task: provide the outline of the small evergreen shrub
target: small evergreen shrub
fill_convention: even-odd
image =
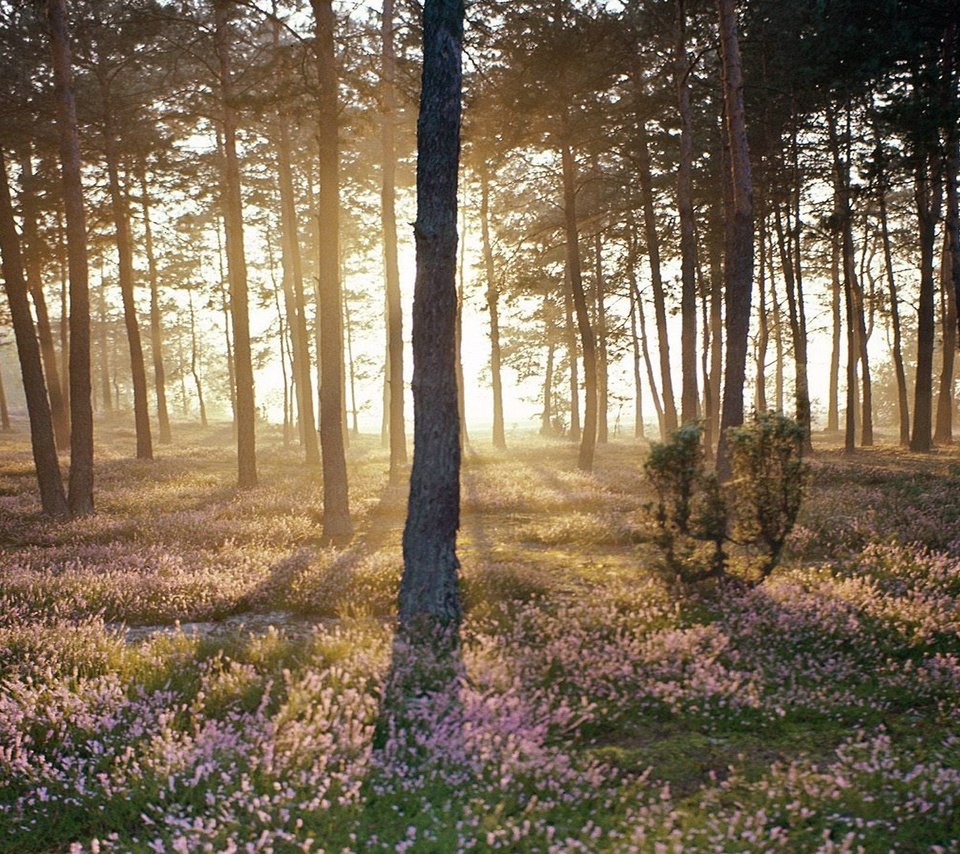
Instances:
[[[692,422],[675,431],[667,442],[654,444],[643,469],[656,495],[656,502],[649,506],[656,529],[653,540],[663,553],[667,567],[686,581],[726,575],[732,546],[756,563],[761,581],[778,565],[786,541],[800,511],[807,472],[802,457],[804,433],[801,425],[777,413],[756,414],[752,421],[728,432],[733,477],[724,484],[706,468],[701,425]]]

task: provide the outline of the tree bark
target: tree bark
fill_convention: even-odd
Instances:
[[[400,626],[409,633],[435,626],[458,627],[461,617],[457,575],[456,537],[459,524],[461,450],[456,378],[457,252],[457,185],[459,161],[464,0],[425,0],[423,11],[423,64],[418,133],[416,246],[417,254],[413,325],[414,454],[407,517],[403,537],[404,568],[399,597]]]
[[[104,101],[103,129],[108,180],[118,257],[118,273],[130,359],[133,390],[136,434],[136,455],[138,459],[153,459],[151,428],[149,416],[146,376],[139,325],[134,296],[134,268],[128,209],[119,174],[119,156],[112,127],[112,118],[109,91],[101,80],[101,90]]]
[[[681,328],[682,374],[681,419],[685,423],[696,419],[698,395],[697,380],[697,325],[696,256],[697,252],[692,180],[693,155],[693,132],[688,78],[691,68],[685,45],[686,16],[684,0],[677,0],[674,76],[678,99],[680,124],[680,147],[677,180],[677,202],[680,225],[681,273]]]
[[[68,501],[71,513],[76,516],[94,513],[93,422],[90,370],[90,318],[86,228],[83,197],[75,100],[72,88],[72,75],[65,0],[48,0],[47,7],[55,85],[60,156],[62,169],[70,291],[69,333],[70,349],[69,365],[71,430],[71,461],[68,494]]]
[[[960,293],[960,194],[958,190],[958,172],[960,168],[960,152],[958,148],[958,132],[954,126],[946,135],[947,154],[944,161],[945,171],[946,209],[941,284],[947,308],[944,321],[944,359],[937,416],[937,441],[952,442],[952,425],[954,400],[953,387],[955,352],[957,344],[958,300]]]
[[[581,429],[579,395],[579,351],[573,317],[573,301],[571,279],[569,268],[569,261],[565,265],[564,292],[565,327],[569,365],[570,393],[570,437],[575,442],[579,442],[581,437]]]
[[[329,542],[344,542],[352,536],[353,530],[350,514],[342,412],[344,399],[343,376],[343,326],[339,255],[339,112],[332,0],[311,0],[314,16],[319,78],[318,99],[318,122],[320,130],[318,215],[320,232],[318,267],[319,319],[321,346],[319,357],[321,374],[320,403],[320,434],[323,469],[323,538]]]
[[[637,309],[637,296],[633,287],[630,288],[630,324],[635,401],[634,438],[645,438],[643,414],[641,368],[641,353],[638,332]]]
[[[493,255],[489,230],[489,171],[485,163],[480,170],[481,196],[480,214],[481,222],[481,232],[486,278],[486,299],[490,319],[491,369],[491,378],[493,397],[493,446],[501,450],[506,448],[501,368],[501,351],[499,329],[499,289],[496,283]]]
[[[752,185],[743,98],[743,82],[737,29],[735,0],[718,0],[725,112],[730,152],[730,180],[732,191],[730,250],[725,259],[724,270],[726,298],[726,359],[720,433],[717,457],[717,471],[722,480],[730,476],[726,431],[743,423],[743,395],[749,328],[753,262],[753,218]]]
[[[0,149],[0,252],[4,284],[11,312],[30,424],[32,449],[43,513],[56,518],[68,518],[69,511],[58,460],[52,418],[44,378],[40,349],[35,333],[29,303],[28,290],[14,217],[3,152]]]
[[[27,149],[20,158],[22,180],[21,195],[21,212],[23,224],[22,251],[27,285],[35,307],[37,320],[36,329],[40,347],[55,436],[58,448],[65,449],[69,447],[69,416],[64,398],[58,369],[56,351],[43,286],[41,267],[41,248],[37,225],[37,202],[31,152]]]
[[[293,118],[291,110],[285,108],[280,111],[276,125],[278,187],[280,196],[281,232],[281,253],[283,268],[283,285],[287,318],[292,346],[292,364],[300,435],[307,465],[314,466],[321,463],[313,407],[313,390],[310,347],[305,314],[305,300],[300,242],[291,161],[291,148],[288,124]],[[274,24],[274,42],[279,42],[279,24]]]
[[[235,388],[236,399],[235,418],[238,452],[238,486],[243,490],[257,485],[256,436],[256,411],[249,320],[247,271],[245,255],[241,179],[236,147],[237,117],[234,101],[232,64],[230,54],[231,33],[228,18],[232,0],[215,0],[216,45],[220,74],[224,160],[221,200],[224,214],[227,264],[230,289],[230,308],[232,320]]]
[[[935,154],[922,152],[918,157],[915,179],[915,198],[917,210],[921,259],[920,266],[920,287],[918,303],[917,354],[913,428],[911,437],[910,450],[917,452],[926,452],[932,449],[932,377],[935,328],[934,309],[934,264],[936,227],[940,213],[940,187]]]
[[[651,274],[654,308],[658,337],[658,345],[662,393],[663,417],[661,427],[661,438],[665,439],[668,434],[677,428],[678,422],[670,363],[670,354],[666,315],[665,296],[662,277],[659,238],[652,187],[651,161],[646,126],[641,122],[638,127],[639,154],[638,169],[647,251]]]
[[[199,371],[198,345],[196,332],[195,315],[192,292],[188,290],[190,326],[191,345],[190,368],[191,375],[194,381],[198,400],[198,407],[201,424],[204,428],[208,426],[208,421]]]
[[[381,128],[382,172],[381,200],[386,292],[387,350],[386,384],[388,405],[386,409],[389,435],[390,459],[389,476],[392,482],[398,481],[407,462],[404,404],[405,388],[403,372],[402,301],[401,297],[396,216],[395,210],[396,156],[395,126],[396,118],[394,26],[394,0],[383,0],[381,27],[381,96],[382,124]]]
[[[608,361],[605,286],[602,261],[602,241],[599,231],[595,235],[595,268],[594,287],[598,385],[597,389],[598,407],[597,441],[601,444],[607,444],[609,437],[608,415],[609,411],[609,366]]]
[[[144,221],[144,240],[150,290],[150,329],[151,351],[154,371],[155,393],[157,401],[158,431],[158,440],[160,444],[170,444],[172,440],[166,389],[166,376],[162,348],[162,322],[159,298],[159,285],[150,214],[150,205],[146,166],[142,163],[139,175],[141,194],[141,203]]]

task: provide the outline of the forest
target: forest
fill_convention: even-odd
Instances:
[[[0,852],[687,852],[960,852],[960,452],[953,436],[960,409],[960,7],[945,0],[0,0]]]

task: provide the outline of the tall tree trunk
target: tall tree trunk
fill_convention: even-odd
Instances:
[[[677,428],[678,422],[670,363],[669,341],[666,316],[665,297],[661,269],[659,238],[652,187],[651,161],[646,126],[641,122],[638,128],[639,156],[638,165],[647,252],[650,266],[654,308],[658,337],[658,344],[664,418],[661,425],[662,438]]]
[[[32,448],[43,512],[51,517],[64,518],[70,516],[64,489],[57,454],[51,413],[44,378],[40,349],[34,330],[18,236],[16,230],[3,150],[0,150],[0,253],[4,283],[11,312],[30,424]]]
[[[881,173],[879,177],[878,202],[884,261],[888,290],[892,331],[892,353],[897,384],[899,435],[900,445],[906,447],[910,442],[910,420],[906,376],[902,351],[902,339],[898,290],[894,273],[892,252],[886,204],[886,183],[881,163]]]
[[[769,336],[769,327],[766,301],[767,277],[766,258],[763,245],[764,221],[765,213],[760,213],[760,224],[758,287],[758,329],[756,347],[756,372],[755,405],[757,412],[762,413],[767,411],[768,407],[766,391],[766,365]],[[763,207],[761,203],[761,212]]]
[[[831,296],[832,342],[828,398],[828,415],[827,428],[828,432],[839,432],[839,373],[841,342],[841,241],[838,234],[833,234],[831,238]]]
[[[318,100],[318,122],[321,134],[318,159],[320,184],[318,200],[319,229],[320,233],[318,266],[319,318],[321,344],[320,433],[323,469],[323,538],[329,542],[342,542],[352,536],[353,528],[350,515],[344,435],[342,427],[343,389],[343,335],[342,302],[339,261],[339,133],[338,77],[336,65],[332,0],[311,0],[314,16],[319,77]]]
[[[158,274],[153,241],[149,194],[146,165],[141,163],[139,175],[141,194],[141,202],[144,221],[144,236],[145,250],[148,266],[148,275],[150,290],[150,335],[158,419],[158,440],[160,444],[171,444],[172,438],[166,392],[166,376],[162,348],[162,325],[159,292]]]
[[[709,246],[711,287],[710,292],[710,381],[708,389],[710,404],[705,418],[704,435],[704,444],[711,456],[716,447],[719,436],[721,407],[723,350],[723,242],[723,204],[722,195],[718,195],[712,206],[710,230],[711,237]],[[721,169],[726,162],[725,153],[726,147],[721,145]]]
[[[294,379],[298,420],[307,465],[314,466],[321,463],[313,407],[313,389],[309,338],[307,327],[301,251],[291,163],[291,147],[288,125],[293,116],[289,109],[283,109],[276,124],[278,186],[280,195],[281,231],[281,251],[283,267],[283,284],[288,324],[292,343],[292,371]],[[274,39],[279,42],[279,24],[274,25]]]
[[[236,441],[237,435],[237,403],[235,365],[233,350],[233,340],[231,330],[231,314],[226,271],[224,263],[224,255],[219,224],[216,230],[219,268],[219,287],[221,306],[221,311],[223,316],[228,382],[230,394],[233,436]],[[181,357],[181,366],[183,361]]]
[[[659,433],[662,440],[665,434],[664,419],[665,418],[660,396],[658,392],[653,365],[649,350],[645,315],[642,298],[639,288],[636,272],[637,267],[638,245],[637,233],[632,211],[628,210],[627,214],[628,240],[627,275],[632,298],[636,306],[637,320],[639,324],[639,337],[649,385],[657,416]]]
[[[499,329],[499,289],[496,282],[492,249],[489,230],[489,172],[485,163],[480,170],[481,194],[480,216],[481,220],[481,233],[487,286],[486,297],[490,320],[491,368],[491,375],[493,398],[493,446],[499,449],[506,449],[504,421],[502,382],[501,371],[501,353]]]
[[[717,467],[720,478],[729,478],[730,470],[726,431],[743,423],[743,396],[749,328],[753,261],[753,219],[752,184],[743,99],[743,82],[737,28],[735,0],[718,0],[725,112],[730,154],[730,180],[732,191],[730,250],[725,259],[724,271],[726,298],[726,360]]]
[[[106,414],[113,414],[113,403],[109,364],[110,344],[107,314],[105,277],[102,260],[101,262],[98,293],[98,301],[99,315],[98,319],[99,335],[99,359],[101,394],[103,407]]]
[[[915,198],[917,209],[921,258],[920,269],[920,289],[918,303],[917,354],[913,429],[909,448],[916,452],[926,452],[932,449],[932,377],[935,328],[934,309],[934,274],[935,232],[940,213],[940,199],[941,191],[935,155],[923,153],[919,157],[915,179]]]
[[[782,415],[784,411],[784,367],[785,355],[781,305],[776,283],[776,279],[773,274],[774,264],[774,255],[772,243],[767,239],[769,235],[764,225],[764,233],[761,239],[761,245],[766,245],[768,250],[768,257],[767,269],[769,270],[772,322],[776,356],[775,373],[775,389],[776,411]]]
[[[630,327],[633,363],[633,372],[635,400],[634,438],[645,438],[643,414],[641,370],[641,353],[638,332],[637,309],[637,296],[634,288],[630,288]]]
[[[573,318],[573,303],[571,279],[569,268],[569,261],[565,266],[564,294],[565,328],[568,355],[570,379],[570,437],[575,442],[579,442],[581,437],[581,429],[579,395],[579,352]]]
[[[605,294],[605,283],[602,262],[602,241],[599,231],[595,234],[595,284],[594,293],[596,309],[596,331],[598,390],[598,416],[597,439],[600,444],[607,444],[609,437],[608,415],[609,409],[609,375]]]
[[[235,414],[238,454],[238,486],[243,490],[257,484],[256,437],[256,410],[249,319],[247,271],[245,255],[241,180],[236,148],[237,116],[235,109],[230,49],[232,39],[229,22],[229,12],[233,0],[215,0],[216,48],[219,62],[222,109],[222,125],[224,152],[224,166],[222,184],[222,203],[224,215],[227,263],[230,288],[230,307],[233,331],[234,368],[236,401]]]
[[[59,330],[60,352],[60,365],[62,369],[62,389],[64,404],[68,422],[70,410],[69,349],[68,329],[69,325],[69,288],[68,261],[63,211],[59,207],[56,212],[57,220],[57,260],[60,284],[60,313]]]
[[[545,436],[553,435],[553,392],[555,348],[553,314],[553,302],[548,290],[544,295],[542,314],[544,322],[544,331],[547,350],[547,355],[543,391],[543,409],[541,415],[541,422],[540,435]]]
[[[418,126],[417,211],[415,230],[417,257],[413,327],[414,456],[403,544],[404,567],[399,596],[400,626],[409,634],[435,626],[458,627],[461,615],[457,575],[456,537],[459,524],[461,454],[456,375],[456,311],[457,190],[462,76],[463,0],[425,0],[423,11],[423,65]]]
[[[101,89],[104,100],[104,138],[109,187],[118,258],[118,276],[121,293],[130,360],[133,391],[136,434],[136,455],[138,459],[153,459],[151,428],[149,415],[146,376],[139,325],[134,296],[134,268],[128,209],[119,174],[119,156],[112,127],[112,109],[109,91],[101,80]]]
[[[598,407],[596,342],[591,324],[583,283],[576,206],[576,167],[569,139],[569,116],[566,110],[561,115],[561,138],[560,142],[562,167],[564,214],[567,268],[570,272],[570,285],[583,356],[585,397],[583,424],[577,466],[584,471],[592,471],[597,435],[597,411]]]
[[[64,398],[58,369],[56,351],[43,286],[41,267],[41,247],[37,224],[37,202],[31,152],[27,149],[20,158],[22,182],[21,203],[21,213],[23,225],[22,246],[27,285],[35,307],[37,320],[36,328],[46,379],[46,384],[57,447],[61,449],[69,448],[69,416]]]
[[[953,288],[949,229],[945,229],[941,266],[941,290],[942,360],[936,416],[936,423],[934,441],[940,444],[951,444],[953,440],[952,433],[954,401],[953,391],[955,354],[957,345],[957,310],[955,294]]]
[[[358,414],[355,385],[355,366],[353,352],[351,317],[347,292],[343,290],[343,310],[345,326],[345,335],[347,351],[347,373],[350,391],[350,408],[351,424],[350,431],[353,436],[359,436]]]
[[[681,324],[682,376],[681,419],[685,423],[697,419],[697,339],[696,258],[697,251],[693,202],[692,172],[693,162],[693,135],[689,88],[690,59],[687,55],[685,33],[686,16],[684,0],[677,0],[674,76],[678,99],[680,124],[680,148],[677,178],[677,202],[680,224],[681,271]]]
[[[459,250],[459,262],[457,280],[457,307],[455,337],[457,396],[458,414],[460,426],[461,448],[465,447],[469,442],[465,413],[465,383],[462,358],[462,317],[465,287],[465,252],[467,236],[467,226],[466,205],[465,198],[461,210],[461,224]]]
[[[396,161],[395,125],[396,119],[394,24],[394,0],[383,0],[381,27],[381,96],[382,124],[381,128],[382,170],[381,202],[386,290],[387,352],[386,386],[389,406],[385,410],[388,422],[390,455],[390,480],[397,482],[407,461],[404,403],[402,313],[395,205]]]
[[[69,371],[70,382],[71,458],[68,501],[71,513],[76,516],[94,513],[93,426],[90,369],[90,319],[87,252],[87,239],[82,186],[75,100],[72,88],[72,75],[65,0],[47,0],[47,14],[49,24],[57,106],[57,119],[62,170],[70,286],[69,334],[70,346]]]
[[[199,414],[202,428],[208,427],[208,421],[199,371],[199,359],[194,306],[192,292],[188,290],[190,326],[191,345],[190,368],[191,375],[194,381],[197,394]]]

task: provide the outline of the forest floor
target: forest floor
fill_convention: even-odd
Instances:
[[[419,699],[409,731],[391,731],[373,747],[379,702],[390,660],[405,493],[385,487],[386,453],[369,437],[354,440],[350,453],[351,501],[358,536],[346,549],[320,545],[320,479],[267,431],[260,445],[261,486],[237,494],[230,427],[182,428],[152,464],[134,461],[132,431],[104,424],[99,430],[97,516],[56,526],[39,518],[25,431],[0,436],[0,851],[382,850],[387,851],[958,851],[960,840],[960,449],[919,456],[888,448],[858,452],[851,460],[823,446],[813,458],[809,495],[783,565],[761,586],[681,585],[660,570],[658,554],[645,542],[644,444],[618,441],[600,449],[594,475],[579,474],[571,444],[516,437],[504,454],[478,440],[464,458],[462,524],[463,676],[454,687]]]

